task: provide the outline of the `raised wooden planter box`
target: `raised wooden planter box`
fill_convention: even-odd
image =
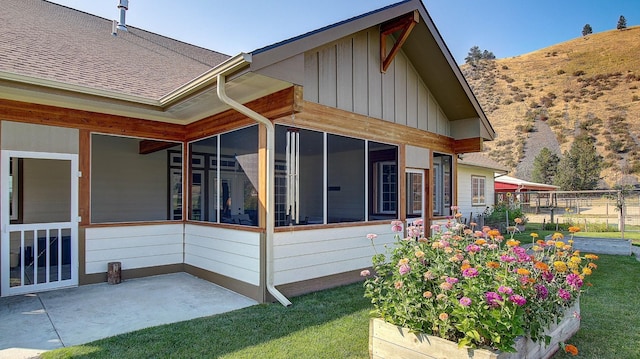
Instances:
[[[516,343],[516,353],[505,353],[486,349],[458,348],[458,344],[441,338],[423,334],[411,334],[408,329],[387,323],[381,319],[377,318],[370,319],[369,353],[371,358],[439,359],[515,359],[519,358],[536,359],[547,359],[552,357],[559,348],[559,343],[566,341],[570,338],[579,330],[580,324],[579,315],[573,315],[580,312],[579,302],[577,300],[574,305],[566,310],[563,318],[558,324],[551,327],[546,333],[552,338],[550,344],[546,346],[542,343],[537,343],[527,338],[520,338]]]

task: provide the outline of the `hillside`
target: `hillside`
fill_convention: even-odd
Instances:
[[[617,184],[636,184],[640,176],[640,55],[640,25],[622,30],[612,30],[582,37],[526,54],[505,59],[485,60],[474,66],[467,64],[461,66],[462,70],[498,135],[494,141],[485,143],[485,154],[512,169],[512,174],[529,181],[533,159],[544,146],[560,155],[569,149],[576,134],[585,130],[597,140],[597,151],[605,158],[605,168],[602,172],[602,187],[611,187]]]

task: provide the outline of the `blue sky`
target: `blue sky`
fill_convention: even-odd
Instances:
[[[269,1],[243,0],[129,0],[129,9],[126,22],[130,25],[230,55],[247,52],[400,1],[396,0],[273,0]],[[628,26],[640,25],[640,0],[422,0],[444,40],[458,63],[463,63],[469,49],[475,45],[492,52],[499,58],[520,55],[581,36],[582,27],[587,23],[592,26],[594,33],[615,29],[620,15],[625,16]],[[50,0],[55,2],[109,19],[119,19],[118,0]]]

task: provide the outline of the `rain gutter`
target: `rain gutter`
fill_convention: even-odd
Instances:
[[[275,191],[272,182],[275,173],[274,164],[274,158],[275,128],[273,124],[270,120],[256,112],[228,97],[226,93],[226,77],[236,71],[244,67],[251,62],[251,55],[247,54],[241,54],[228,61],[236,66],[229,66],[225,69],[217,74],[217,95],[220,100],[232,108],[260,124],[265,125],[267,137],[266,144],[266,161],[267,165],[266,174],[266,184],[267,192],[265,205],[266,210],[266,287],[269,293],[275,297],[283,306],[290,306],[292,303],[280,292],[275,287],[273,283],[274,272],[273,265],[274,258],[273,253],[273,240],[275,223],[274,210],[275,208],[274,203]],[[233,61],[235,59],[240,61]]]

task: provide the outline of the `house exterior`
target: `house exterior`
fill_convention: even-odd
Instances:
[[[127,31],[115,31],[111,21],[41,0],[2,1],[0,47],[0,131],[2,187],[0,264],[1,296],[104,282],[109,262],[121,262],[123,279],[185,271],[262,302],[277,300],[288,306],[289,296],[359,280],[359,270],[369,267],[374,250],[367,233],[378,233],[375,243],[378,253],[394,239],[388,221],[421,218],[428,222],[446,217],[455,201],[457,154],[480,151],[484,140],[492,140],[495,134],[420,0],[404,1],[255,51],[230,56],[160,36],[129,25]]]
[[[466,153],[458,160],[457,175],[457,204],[459,212],[463,215],[463,219],[469,223],[480,214],[484,213],[487,208],[493,208],[495,203],[494,186],[494,177],[498,176],[497,178],[508,173],[509,169],[503,165],[480,153]]]

